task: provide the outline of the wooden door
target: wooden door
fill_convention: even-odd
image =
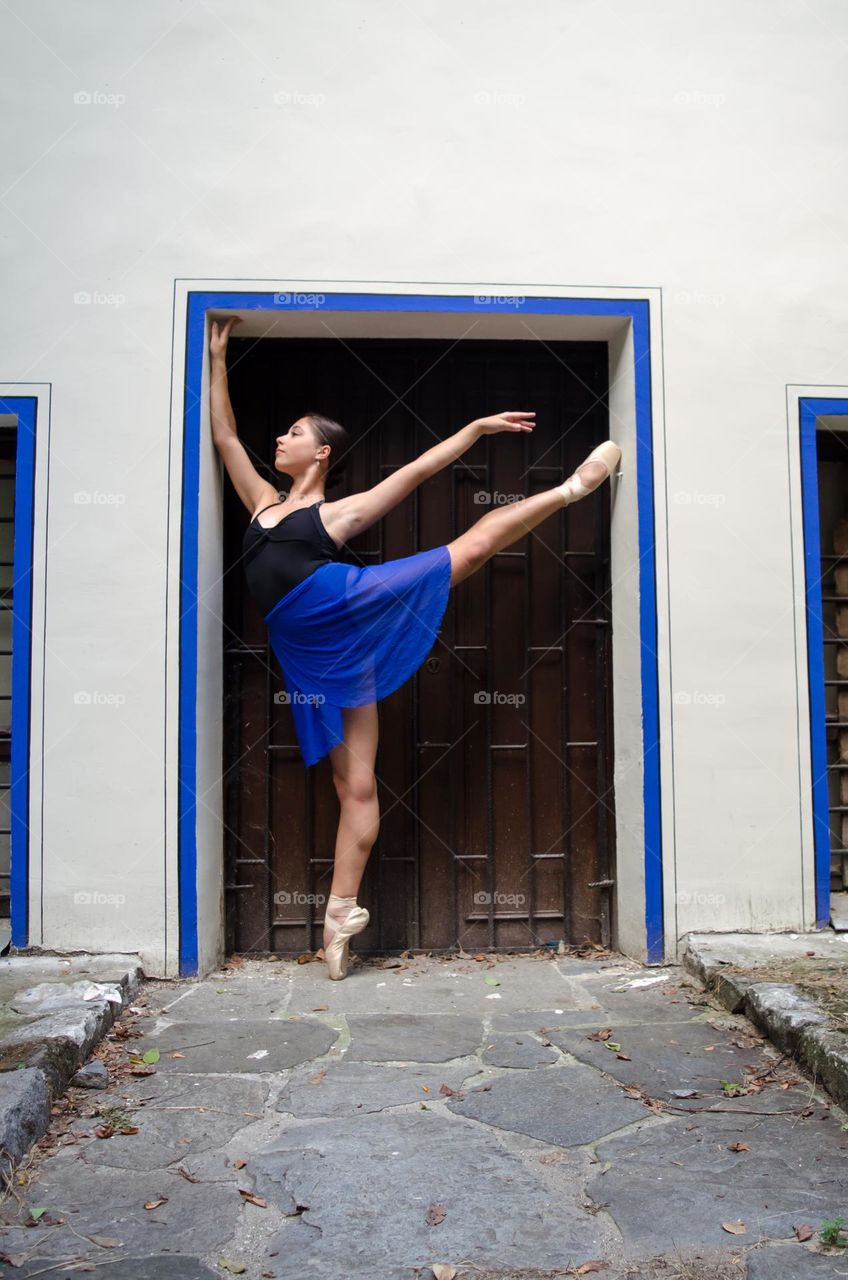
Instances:
[[[358,899],[372,912],[369,930],[356,939],[356,950],[373,954],[403,949],[530,950],[546,944],[608,940],[613,828],[609,576],[609,484],[595,495],[552,516],[453,589],[434,649],[414,677],[379,705],[380,740],[376,766],[382,823]],[[282,479],[272,469],[275,437],[308,410],[342,421],[354,441],[346,483],[327,499],[365,488],[477,416],[509,409],[536,410],[536,431],[485,437],[354,542],[346,560],[368,565],[447,543],[494,506],[560,483],[608,433],[606,344],[518,341],[230,340],[230,387],[240,436],[264,475],[276,484]],[[295,955],[320,946],[324,903],[330,884],[338,807],[328,758],[306,770],[262,619],[244,587],[240,543],[249,516],[225,475],[225,700],[226,862],[228,949]]]

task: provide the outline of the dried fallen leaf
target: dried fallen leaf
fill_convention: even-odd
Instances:
[[[265,1208],[267,1207],[267,1201],[248,1190],[239,1188],[239,1193],[246,1200],[258,1207]]]
[[[433,1273],[434,1280],[455,1280],[457,1273],[456,1269],[451,1264],[446,1264],[434,1263],[431,1268]]]
[[[326,1076],[326,1070],[323,1069],[307,1078],[307,1083],[312,1084],[321,1084]]]
[[[111,1137],[114,1131],[112,1126],[108,1124],[102,1124],[95,1127],[94,1132],[96,1137],[105,1139]]]
[[[445,1083],[440,1086],[439,1093],[445,1096],[462,1098],[465,1095],[460,1091],[456,1091]]]
[[[605,1260],[592,1260],[578,1266],[573,1274],[579,1276],[608,1269],[610,1263]]]
[[[742,1141],[738,1141],[728,1146],[729,1151],[740,1152],[751,1150],[748,1144]]]
[[[588,1039],[598,1041],[604,1041],[609,1040],[613,1033],[611,1028],[604,1028],[596,1031],[587,1036]]]
[[[628,1061],[632,1060],[630,1056],[622,1052],[618,1052],[616,1055],[618,1059]]]
[[[139,1126],[126,1125],[119,1128],[118,1132],[123,1135],[131,1135],[139,1132]]]
[[[736,1221],[724,1222],[720,1224],[725,1231],[735,1235],[739,1235],[746,1234],[746,1225],[740,1220]]]
[[[144,1202],[144,1206],[145,1210],[152,1210],[157,1208],[166,1203],[167,1203],[168,1197],[161,1197],[156,1200],[152,1200]]]
[[[446,1209],[444,1205],[436,1203],[431,1203],[425,1219],[427,1225],[439,1225],[444,1219],[446,1215]]]
[[[247,1160],[239,1158],[233,1160],[232,1163],[233,1167],[240,1169],[246,1166]]]
[[[809,1224],[797,1224],[792,1227],[798,1241],[805,1242],[811,1239],[814,1233],[814,1228]]]
[[[114,1248],[122,1246],[123,1242],[117,1238],[93,1234],[86,1237],[101,1248]]]

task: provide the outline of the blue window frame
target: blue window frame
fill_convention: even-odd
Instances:
[[[817,424],[820,417],[848,414],[848,398],[802,397],[799,402],[799,422],[808,664],[812,785],[815,867],[816,928],[828,927],[830,916],[830,874],[831,840],[828,801],[824,644],[821,590],[821,559],[817,443]]]

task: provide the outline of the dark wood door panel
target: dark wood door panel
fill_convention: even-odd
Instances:
[[[612,848],[608,485],[597,495],[544,522],[454,589],[433,651],[415,676],[380,705],[380,743],[377,761],[382,826],[359,895],[373,918],[358,947],[375,952],[413,948],[527,949],[558,942],[608,941]],[[548,488],[563,479],[608,432],[606,347],[597,343],[374,341],[232,341],[230,385],[240,436],[264,475],[279,484],[271,465],[274,437],[309,409],[341,420],[354,442],[343,492],[362,490],[477,416],[506,409],[536,409],[536,431],[486,437],[359,538],[344,558],[359,564],[378,563],[446,543],[496,505]],[[291,714],[261,618],[245,590],[239,555],[247,514],[228,484],[225,501],[225,742],[228,944],[233,950],[294,954],[321,945],[322,898],[329,890],[338,812],[329,759],[306,771],[300,758]]]

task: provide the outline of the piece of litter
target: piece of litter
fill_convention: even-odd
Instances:
[[[625,985],[631,988],[642,987],[669,980],[669,975],[667,974],[657,976],[638,978]]]
[[[263,1058],[268,1055],[269,1051],[265,1049],[261,1049],[247,1055],[248,1059],[259,1059]]]
[[[500,993],[495,992],[490,994],[485,997],[487,999],[500,999],[502,998]]]
[[[558,1008],[554,1010],[555,1013],[559,1015],[563,1014],[564,1010]]]
[[[387,985],[385,981],[381,981],[376,984],[376,988],[384,987]]]

